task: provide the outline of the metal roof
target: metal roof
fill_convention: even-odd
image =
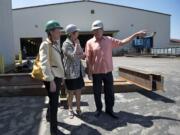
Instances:
[[[153,11],[142,9],[131,7],[119,5],[110,3],[101,2],[90,0],[80,0],[82,1],[78,0],[76,1],[72,1],[57,3],[44,5],[34,6],[20,8],[16,8],[12,10],[19,10],[32,8],[43,7],[57,5],[62,4],[77,3],[87,2],[100,4],[113,6],[127,8],[137,10],[148,12],[159,14],[170,16],[172,15],[164,13]]]

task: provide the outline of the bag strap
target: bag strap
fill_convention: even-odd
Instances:
[[[53,44],[47,40],[43,41],[46,42],[48,45],[49,56],[48,60],[49,60],[50,67],[51,66],[50,59],[52,56],[52,50],[51,46],[49,46]],[[50,51],[50,49],[51,49],[51,50]],[[49,44],[50,44],[50,45],[49,45]]]
[[[59,54],[61,58],[62,65],[64,70],[64,74],[65,72],[65,68],[64,64],[63,57],[62,49],[60,47],[61,51],[54,45],[51,46],[59,53]]]

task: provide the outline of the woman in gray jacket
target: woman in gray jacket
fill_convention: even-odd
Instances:
[[[85,56],[81,47],[78,38],[79,34],[79,30],[74,24],[70,24],[66,27],[65,31],[66,30],[67,37],[63,44],[62,48],[64,56],[63,62],[64,60],[65,76],[65,82],[68,94],[68,99],[69,115],[71,119],[72,117],[73,119],[74,115],[72,107],[73,96],[75,93],[77,109],[76,111],[77,115],[80,115],[81,113],[80,104],[81,94],[81,90],[84,86],[84,82],[83,77],[85,75],[83,66],[81,64],[81,59],[84,59],[85,57]]]
[[[61,60],[60,49],[60,44],[59,46],[58,41],[60,38],[61,33],[60,30],[62,28],[58,22],[54,20],[51,20],[47,22],[46,27],[47,39],[41,43],[39,50],[39,54],[41,66],[42,71],[45,79],[44,82],[46,88],[48,93],[49,101],[49,105],[46,118],[48,122],[49,120],[50,122],[50,129],[51,135],[57,135],[57,120],[58,100],[60,87],[62,80],[63,77],[64,79],[64,70],[63,65]]]

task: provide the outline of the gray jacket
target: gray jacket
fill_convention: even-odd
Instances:
[[[85,76],[85,71],[83,66],[82,65],[80,55],[84,54],[83,53],[83,51],[79,44],[79,46],[80,48],[75,47],[72,42],[68,37],[64,42],[62,46],[62,50],[64,55],[63,62],[64,62],[65,78],[68,79],[74,79],[80,77],[80,73],[83,75],[81,76]]]

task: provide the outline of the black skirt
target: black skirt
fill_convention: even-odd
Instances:
[[[65,79],[65,82],[67,90],[75,90],[80,89],[84,87],[84,81],[82,75],[79,76],[81,77],[74,79]]]

